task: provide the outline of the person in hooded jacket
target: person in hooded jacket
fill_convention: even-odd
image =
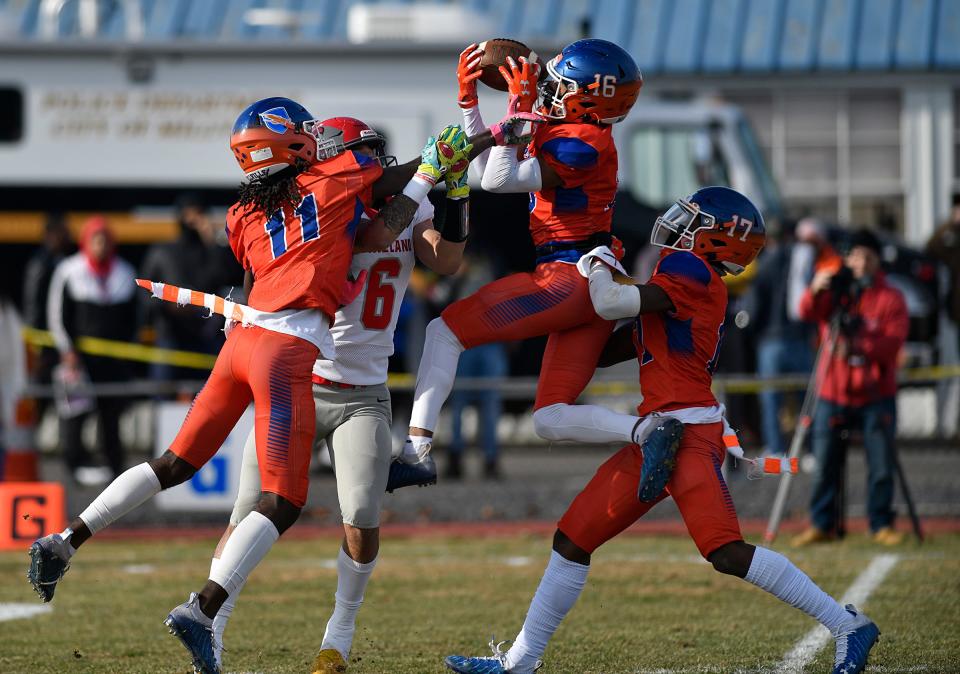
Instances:
[[[130,342],[134,340],[137,330],[134,269],[129,263],[117,256],[115,238],[103,216],[92,216],[83,227],[79,242],[80,250],[62,261],[53,272],[47,302],[47,322],[60,356],[60,367],[55,378],[68,388],[88,379],[92,384],[128,381],[131,375],[128,362],[120,359],[83,353],[76,349],[76,338],[83,336]],[[65,461],[75,480],[84,485],[101,484],[124,471],[123,454],[118,431],[119,416],[123,408],[123,398],[103,396],[91,401],[99,419],[99,444],[110,471],[90,465],[90,459],[81,439],[82,425],[90,409],[90,405],[60,405],[61,435]]]
[[[175,205],[179,234],[176,239],[151,246],[146,255],[140,270],[142,279],[162,279],[167,283],[207,293],[220,293],[225,286],[242,284],[243,276],[241,268],[226,245],[218,245],[215,239],[215,228],[208,214],[207,205],[198,193],[185,193],[178,198]],[[145,305],[149,325],[155,330],[155,344],[159,347],[216,354],[224,342],[221,323],[205,319],[206,312],[190,306],[180,306],[175,303],[150,301],[149,296],[143,295],[140,302]],[[179,368],[163,363],[153,363],[150,368],[151,378],[159,380],[182,379],[200,379],[207,373],[192,369]]]

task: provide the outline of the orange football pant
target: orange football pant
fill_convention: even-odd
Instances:
[[[170,447],[172,452],[196,468],[203,466],[219,449],[251,401],[254,403],[256,447],[263,492],[275,493],[300,508],[305,504],[309,483],[309,467],[315,424],[315,417],[311,378],[312,368],[319,352],[316,346],[302,339],[253,326],[245,327],[237,326],[230,333],[203,388],[196,397],[180,430]]]
[[[654,503],[641,503],[637,496],[642,460],[641,448],[636,444],[627,445],[601,466],[586,487],[578,495],[558,523],[558,528],[576,545],[589,553],[627,528],[668,495],[676,502],[688,531],[704,558],[723,545],[743,539],[732,499],[720,471],[726,451],[722,439],[722,423],[697,425],[686,425],[677,456],[677,464],[665,490]]]
[[[489,283],[470,296],[448,306],[441,314],[444,321],[466,349],[496,341],[515,341],[543,335],[549,336],[542,362],[534,409],[557,403],[573,404],[592,377],[599,357],[614,327],[614,322],[602,319],[595,313],[590,299],[588,280],[581,276],[573,264],[558,262],[539,264],[533,272],[516,273]]]

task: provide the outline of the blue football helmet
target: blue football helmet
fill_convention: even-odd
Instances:
[[[642,75],[634,60],[625,50],[613,43],[602,39],[582,39],[565,46],[560,54],[546,64],[546,75],[538,84],[541,101],[539,112],[548,118],[570,122],[594,122],[612,124],[623,120],[637,99],[643,83]]]
[[[344,151],[341,128],[324,127],[299,103],[285,97],[272,97],[257,101],[245,109],[238,117],[231,132],[230,144],[237,161],[249,180],[260,180],[296,164],[298,159],[311,163],[333,157]]]
[[[686,199],[679,199],[657,220],[651,234],[651,244],[665,248],[693,252],[721,270],[735,275],[741,273],[757,256],[765,244],[766,234],[763,218],[756,206],[744,195],[728,187],[713,186],[702,188]]]

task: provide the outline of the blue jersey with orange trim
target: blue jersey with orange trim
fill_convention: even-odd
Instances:
[[[640,384],[643,400],[638,409],[641,416],[654,412],[690,407],[706,407],[718,404],[711,390],[712,377],[716,364],[723,332],[727,301],[727,289],[718,273],[701,258],[690,252],[665,250],[649,283],[664,290],[674,306],[674,311],[642,314],[635,323],[634,342],[640,363]]]
[[[297,206],[285,205],[268,217],[250,205],[228,211],[227,222],[228,237],[232,250],[244,268],[253,272],[256,282],[248,300],[249,306],[262,311],[317,308],[332,320],[338,307],[351,261],[356,229],[365,210],[372,202],[372,184],[382,175],[382,166],[374,159],[348,150],[338,156],[312,165],[295,178],[301,201]]]
[[[599,232],[609,232],[611,228],[614,200],[617,188],[618,157],[612,134],[612,127],[578,123],[542,124],[537,130],[528,149],[529,156],[538,157],[556,171],[562,182],[561,186],[541,190],[531,195],[530,228],[534,243],[538,246],[552,241],[581,240]]]

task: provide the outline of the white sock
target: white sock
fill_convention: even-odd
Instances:
[[[410,426],[433,431],[436,427],[441,407],[448,397],[453,386],[460,354],[464,351],[464,347],[441,318],[436,318],[427,325],[423,354],[419,366]]]
[[[522,629],[506,655],[506,669],[513,674],[528,674],[534,671],[537,660],[543,656],[549,640],[578,598],[584,586],[590,567],[567,560],[555,551],[552,551],[550,560],[526,616]]]
[[[60,536],[64,543],[63,551],[67,553],[67,559],[69,559],[76,554],[76,550],[70,543],[70,538],[74,532],[69,526],[60,534]]]
[[[203,613],[199,606],[199,598],[197,593],[191,593],[188,602],[188,607],[194,620],[196,620],[206,626],[211,626],[212,620]]]
[[[243,585],[241,584],[234,592],[230,594],[224,602],[213,620],[212,626],[215,638],[215,643],[219,644],[222,649],[223,642],[223,635],[235,605],[236,600]],[[210,578],[221,573],[222,562],[220,558],[211,558]]]
[[[835,600],[818,587],[812,580],[784,556],[774,551],[758,546],[755,550],[751,565],[746,575],[745,580],[770,593],[792,606],[801,610],[817,620],[826,627],[836,636],[841,626],[851,619],[851,615]]]
[[[403,455],[411,457],[419,457],[425,451],[425,447],[432,444],[432,437],[420,436],[409,436],[403,446],[402,453]]]
[[[535,430],[540,437],[549,440],[569,440],[592,443],[603,442],[633,442],[633,431],[640,419],[635,416],[617,413],[604,407],[595,405],[573,405],[558,403],[537,409],[533,415]]]
[[[279,537],[279,532],[273,523],[265,516],[257,511],[252,511],[238,524],[223,549],[219,564],[212,565],[210,579],[222,587],[231,596],[238,592],[252,571],[256,567]]]
[[[354,562],[341,547],[337,561],[338,575],[338,583],[335,598],[335,609],[327,624],[320,649],[335,648],[346,660],[349,656],[355,629],[355,617],[363,601],[365,588],[376,564],[376,559],[368,563]]]
[[[110,483],[79,516],[87,526],[92,535],[97,533],[147,500],[161,491],[161,485],[153,469],[146,463],[141,463],[125,471]]]

